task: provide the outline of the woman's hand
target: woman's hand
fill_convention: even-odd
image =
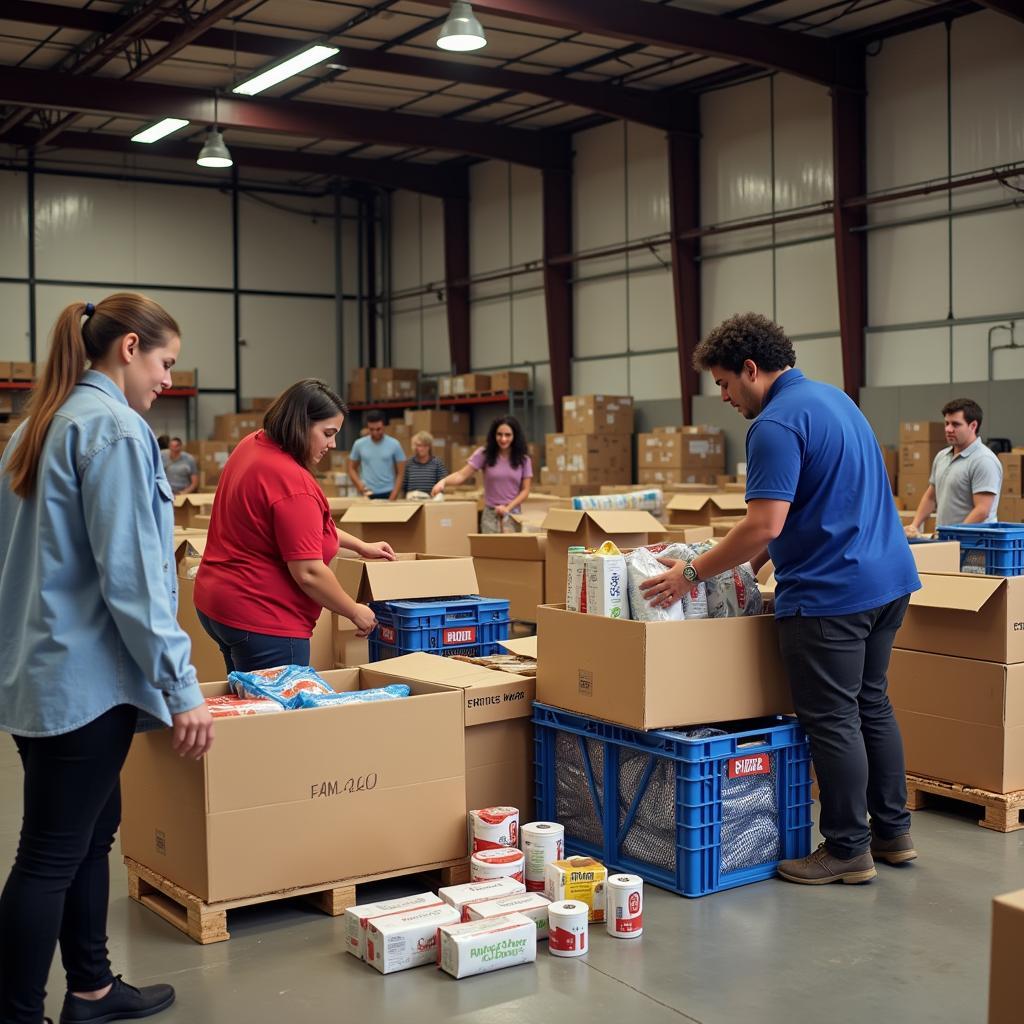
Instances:
[[[371,608],[364,604],[357,604],[354,611],[350,618],[353,623],[357,628],[357,637],[361,639],[367,637],[377,625],[377,621],[374,613]]]
[[[187,711],[172,716],[173,726],[172,749],[181,756],[199,760],[211,748],[214,737],[213,719],[205,703]]]
[[[640,587],[649,603],[655,607],[668,608],[681,599],[690,586],[683,576],[685,562],[678,560],[659,558],[660,563],[669,567],[668,571],[640,583]]]
[[[502,516],[506,516],[509,512],[509,507],[506,505],[498,505],[494,507],[494,511],[497,515]]]
[[[431,496],[435,497],[439,494],[444,492],[445,488],[445,480],[441,480],[436,483],[431,490]]]
[[[362,558],[375,560],[379,559],[391,561],[396,560],[396,555],[391,545],[386,542],[382,541],[381,542],[367,543],[362,544],[359,553]]]

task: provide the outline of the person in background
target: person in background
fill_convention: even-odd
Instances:
[[[374,411],[367,414],[365,422],[368,434],[356,440],[351,449],[349,457],[348,472],[358,491],[364,496],[376,499],[396,500],[402,486],[405,455],[399,442],[385,432],[385,421],[382,413]]]
[[[521,511],[521,504],[530,493],[533,473],[531,460],[527,452],[527,442],[517,419],[511,416],[494,419],[489,429],[485,446],[477,449],[463,468],[452,473],[433,486],[432,495],[442,493],[448,483],[457,486],[464,483],[478,471],[483,473],[485,508],[481,518],[481,531],[485,533],[520,532],[522,525],[511,519],[511,515]]]
[[[723,398],[747,419],[747,515],[712,549],[689,562],[665,560],[669,571],[640,585],[654,605],[670,606],[695,584],[750,560],[755,573],[771,556],[777,581],[775,608],[781,653],[797,714],[808,736],[820,790],[820,829],[825,841],[808,857],[780,862],[777,873],[787,881],[811,885],[864,882],[876,877],[875,859],[897,864],[917,857],[910,831],[902,738],[887,693],[887,673],[893,642],[912,594],[922,586],[892,498],[882,455],[870,426],[853,401],[836,387],[807,379],[795,366],[795,349],[783,329],[760,314],[748,313],[729,318],[696,347],[693,366],[711,372]]]
[[[12,733],[24,770],[22,830],[15,861],[0,898],[0,1019],[6,1024],[39,1024],[43,1019],[46,981],[59,942],[68,990],[60,1017],[61,1024],[80,1024],[150,1016],[172,1005],[175,989],[164,983],[137,989],[112,974],[107,947],[108,857],[121,816],[119,775],[138,723],[173,725],[172,747],[179,755],[200,759],[213,743],[214,727],[190,661],[190,640],[176,622],[177,595],[173,551],[173,502],[154,435],[142,416],[171,384],[170,373],[180,351],[180,330],[171,316],[151,298],[120,292],[95,305],[79,301],[64,308],[53,329],[49,356],[29,403],[27,421],[17,429],[0,463],[0,615],[6,626],[0,638],[0,729]]]
[[[169,448],[171,438],[167,434],[163,434],[156,437],[158,449],[163,453]]]
[[[305,378],[284,391],[264,414],[263,429],[243,438],[224,467],[214,503],[205,551],[196,579],[194,597],[198,617],[223,654],[227,671],[248,671],[291,664],[309,665],[311,635],[323,608],[352,620],[362,638],[377,624],[372,610],[346,594],[330,566],[341,545],[364,558],[394,560],[394,552],[386,542],[366,543],[335,528],[329,504],[311,471],[335,445],[347,410],[341,398],[321,381]]]
[[[175,495],[182,495],[194,492],[198,485],[198,466],[193,456],[183,450],[183,443],[180,437],[172,437],[169,442],[167,450],[161,453],[164,469],[168,480]]]
[[[406,462],[403,486],[405,494],[416,491],[430,493],[435,484],[445,477],[446,469],[441,460],[432,454],[433,438],[431,434],[425,431],[421,431],[412,436],[413,457]]]
[[[908,537],[917,537],[922,525],[935,510],[937,526],[996,522],[999,496],[1002,487],[1003,467],[997,456],[984,444],[979,434],[983,413],[981,407],[968,397],[949,401],[942,409],[945,425],[945,437],[949,445],[935,456],[931,469],[929,486],[924,493],[911,523],[905,529]]]

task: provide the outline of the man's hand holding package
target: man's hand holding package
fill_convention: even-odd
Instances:
[[[640,588],[650,604],[656,607],[667,608],[681,600],[690,585],[683,576],[684,562],[672,559],[658,558],[660,562],[668,567],[668,571],[640,583]]]

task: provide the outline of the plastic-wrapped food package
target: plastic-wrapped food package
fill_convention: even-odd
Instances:
[[[639,621],[681,621],[685,618],[684,601],[676,602],[667,608],[657,607],[650,603],[640,587],[641,583],[664,573],[667,569],[659,560],[657,549],[643,547],[635,549],[626,556],[629,601],[632,618]]]
[[[260,698],[244,699],[232,694],[205,698],[212,717],[240,717],[279,712],[283,710],[280,704],[267,698]]]
[[[300,708],[314,708],[338,706],[360,703],[367,703],[399,699],[410,696],[411,687],[405,684],[391,684],[383,687],[357,691],[333,692],[325,694],[303,692],[299,694]]]
[[[763,599],[754,574],[748,562],[731,570],[709,579],[706,584],[709,616],[713,618],[743,616],[760,614],[763,609]]]
[[[275,701],[286,709],[300,708],[303,694],[331,694],[335,692],[311,667],[290,665],[251,672],[232,672],[229,676],[229,683],[237,696],[250,698],[265,697]]]
[[[683,618],[687,620],[709,618],[708,601],[705,582],[701,581],[691,587],[684,593],[680,603],[683,610]],[[681,542],[666,544],[664,550],[659,552],[659,557],[680,561],[692,561],[701,552],[697,549]]]

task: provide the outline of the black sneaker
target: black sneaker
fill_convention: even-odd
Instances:
[[[109,993],[100,1000],[87,1000],[67,993],[60,1017],[60,1024],[100,1024],[111,1021],[144,1018],[158,1013],[171,1006],[175,999],[175,992],[172,986],[165,984],[150,985],[140,989],[128,984],[118,975],[114,980]]]

